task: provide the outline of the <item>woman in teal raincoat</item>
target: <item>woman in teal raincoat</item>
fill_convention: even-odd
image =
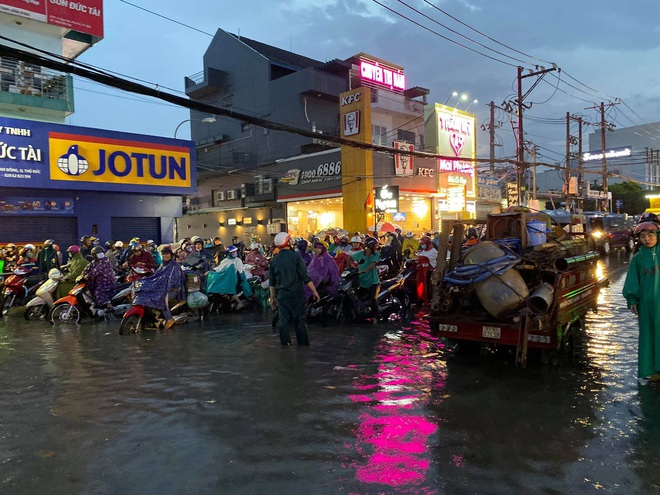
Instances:
[[[644,384],[646,380],[653,381],[660,381],[660,313],[657,302],[660,297],[660,261],[658,243],[658,225],[653,222],[643,222],[634,228],[635,235],[639,236],[641,247],[638,253],[634,255],[630,263],[623,289],[623,294],[631,311],[638,316],[639,331],[638,356],[638,379]]]

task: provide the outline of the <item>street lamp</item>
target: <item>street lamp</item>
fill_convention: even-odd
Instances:
[[[206,123],[211,123],[216,122],[216,120],[215,116],[211,116],[213,117],[208,117],[201,119],[191,119],[193,118],[186,119],[179,123],[176,128],[174,134],[174,138],[176,138],[177,137],[177,133],[179,129],[183,124],[187,122],[198,121]]]
[[[445,106],[449,102],[451,98],[456,97],[458,96],[458,92],[454,91],[453,91],[447,99],[444,104]]]
[[[470,108],[473,105],[471,104],[475,104],[479,102],[478,101],[477,99],[473,99],[471,103],[469,104],[465,110],[466,113]]]

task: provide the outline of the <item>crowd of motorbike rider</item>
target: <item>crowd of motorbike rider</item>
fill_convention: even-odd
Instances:
[[[204,239],[198,236],[182,239],[177,243],[158,246],[153,240],[142,241],[138,236],[127,242],[110,240],[103,244],[95,235],[83,235],[79,245],[71,245],[63,253],[53,239],[47,239],[38,247],[31,243],[20,247],[10,243],[0,250],[0,260],[4,265],[2,272],[7,273],[17,266],[24,266],[35,274],[48,274],[51,269],[62,270],[66,275],[57,289],[56,297],[62,297],[70,291],[78,280],[85,278],[97,308],[109,307],[112,296],[121,282],[131,282],[169,268],[171,261],[178,265],[194,262],[196,271],[204,276],[213,269],[230,263],[239,274],[246,264],[250,266],[252,276],[264,282],[268,280],[269,261],[277,252],[272,243],[264,245],[258,235],[251,236],[248,246],[235,235],[226,248],[220,237]],[[376,302],[380,285],[380,276],[376,266],[386,261],[392,268],[392,273],[398,272],[406,259],[419,258],[418,281],[421,286],[418,294],[425,304],[429,304],[427,284],[437,259],[437,235],[424,234],[418,240],[411,231],[404,233],[398,229],[394,232],[384,233],[381,238],[356,232],[352,236],[326,235],[322,238],[315,236],[295,241],[293,248],[302,259],[316,288],[323,294],[335,294],[340,283],[342,271],[351,266],[356,267],[359,273],[359,285],[367,291],[373,317],[379,311]],[[235,309],[243,308],[244,303],[234,295],[236,302]],[[311,298],[310,290],[306,290],[306,297]],[[164,307],[166,316],[171,318]]]

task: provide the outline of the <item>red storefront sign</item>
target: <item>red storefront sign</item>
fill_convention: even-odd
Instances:
[[[103,38],[103,0],[0,0],[0,12],[11,14],[39,21]]]

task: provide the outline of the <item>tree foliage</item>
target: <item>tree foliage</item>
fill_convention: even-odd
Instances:
[[[621,213],[627,213],[632,215],[641,213],[649,207],[649,200],[645,198],[645,195],[651,192],[646,190],[640,185],[634,182],[628,181],[627,182],[612,184],[607,188],[612,194],[613,206],[613,210],[617,212],[616,203],[617,200],[622,201],[623,207],[619,209]]]

